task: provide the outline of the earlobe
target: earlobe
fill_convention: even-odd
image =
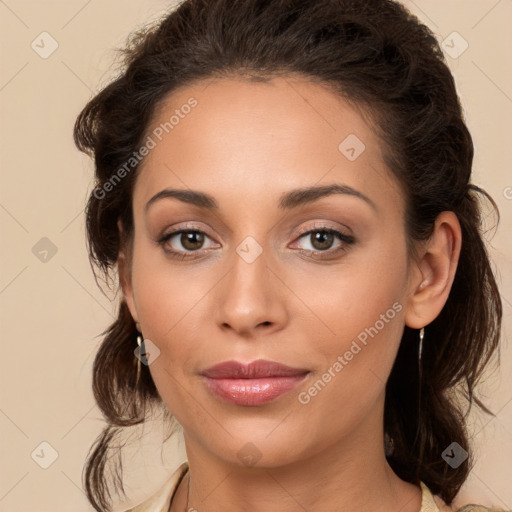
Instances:
[[[419,260],[415,262],[409,289],[409,297],[405,317],[405,324],[412,328],[418,329],[432,322],[439,314],[447,301],[454,279],[460,252],[462,239],[460,224],[454,212],[446,211],[438,216],[431,236],[422,249]]]

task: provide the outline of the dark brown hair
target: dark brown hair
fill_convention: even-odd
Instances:
[[[112,187],[104,187],[141,146],[152,115],[169,93],[194,81],[219,77],[243,77],[266,80],[276,76],[298,75],[329,86],[346,99],[370,112],[382,141],[386,162],[403,188],[407,207],[405,222],[411,257],[417,241],[429,239],[436,217],[443,211],[455,211],[462,228],[462,249],[450,295],[440,315],[426,327],[420,382],[417,358],[417,331],[406,327],[386,391],[384,429],[395,447],[387,459],[398,476],[411,483],[423,482],[450,504],[468,475],[473,461],[471,456],[457,468],[450,467],[440,455],[454,441],[471,453],[464,421],[473,401],[490,414],[473,392],[499,341],[502,305],[484,242],[479,194],[488,199],[497,213],[497,206],[487,193],[470,182],[473,154],[472,139],[465,124],[454,82],[434,34],[396,1],[381,0],[186,0],[153,26],[135,33],[124,50],[124,66],[120,75],[89,102],[76,120],[74,135],[77,147],[95,158],[95,187],[88,200],[86,215],[89,255],[97,279],[97,270],[108,280],[113,274],[121,247],[129,247],[133,236],[132,195],[138,165]],[[135,386],[137,361],[134,352],[137,331],[126,305],[121,299],[117,319],[109,326],[94,363],[93,394],[108,423],[91,450],[85,470],[85,485],[88,498],[97,511],[110,510],[111,493],[104,477],[114,438],[125,427],[145,422],[147,404],[163,404],[146,365],[142,365],[141,383]],[[123,490],[120,466],[113,487]],[[123,222],[123,240],[117,226],[118,218]]]

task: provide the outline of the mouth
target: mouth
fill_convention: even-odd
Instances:
[[[235,361],[224,362],[211,367],[201,372],[207,388],[217,397],[226,402],[233,403],[237,405],[250,406],[262,405],[270,402],[290,391],[304,381],[310,371],[304,368],[295,368],[275,362],[260,359],[249,364],[245,364]]]

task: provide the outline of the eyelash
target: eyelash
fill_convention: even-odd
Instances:
[[[331,256],[347,251],[347,245],[351,245],[355,243],[355,238],[333,228],[325,226],[316,226],[312,229],[308,229],[299,233],[297,240],[313,233],[327,233],[335,235],[343,244],[339,247],[334,249],[329,249],[324,251],[318,250],[299,249],[299,252],[309,254],[314,253],[321,254],[325,253]],[[173,237],[182,233],[199,233],[204,235],[209,238],[207,234],[203,231],[191,226],[189,227],[185,226],[185,227],[171,232],[161,237],[157,242],[170,257],[182,260],[197,258],[196,253],[198,253],[202,250],[182,252],[165,247],[165,244]]]

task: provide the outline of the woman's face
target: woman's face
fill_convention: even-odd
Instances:
[[[305,459],[325,449],[351,445],[361,435],[368,443],[381,442],[384,392],[403,330],[410,291],[404,225],[404,200],[398,184],[384,164],[379,140],[361,115],[345,101],[322,86],[298,79],[282,78],[262,83],[226,79],[194,84],[171,94],[151,122],[145,143],[149,149],[134,188],[134,243],[128,284],[124,294],[144,337],[160,350],[148,367],[162,399],[184,428],[188,449],[240,465],[248,454],[261,459],[259,464],[275,466]],[[267,402],[257,402],[259,394],[243,405],[223,398],[212,392],[200,372],[223,361],[251,362],[261,358],[309,371],[292,389]],[[207,195],[212,199],[195,202],[160,193],[167,189]],[[187,232],[163,238],[179,229]],[[321,191],[336,185],[330,194]]]

